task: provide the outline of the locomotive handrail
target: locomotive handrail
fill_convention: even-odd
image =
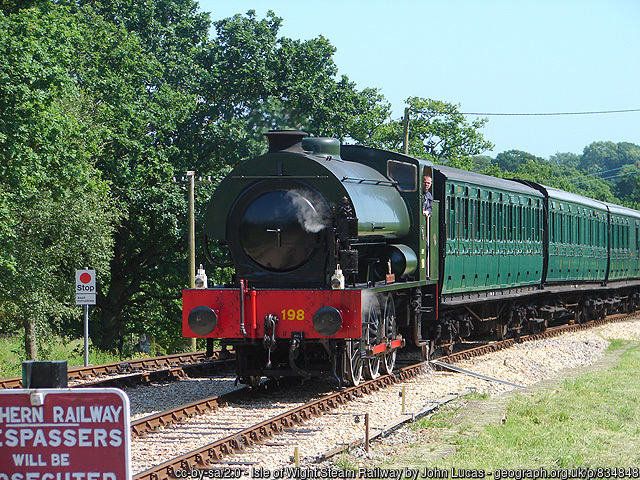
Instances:
[[[331,177],[324,175],[265,175],[235,175],[230,178],[237,179],[267,179],[282,178],[286,177],[288,179],[327,179]]]
[[[366,182],[370,182],[372,184],[378,185],[395,186],[399,185],[397,181],[382,180],[375,180],[363,178],[359,178],[353,177],[343,176],[341,180],[342,182],[349,181],[354,181],[360,184],[362,184]]]

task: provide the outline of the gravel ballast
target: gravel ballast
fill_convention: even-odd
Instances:
[[[301,426],[229,458],[229,464],[250,467],[262,467],[272,470],[291,465],[294,449],[298,447],[302,466],[313,467],[322,453],[364,437],[364,414],[369,413],[371,434],[387,427],[400,417],[423,411],[443,397],[474,391],[494,396],[510,391],[515,387],[458,373],[427,369],[423,375],[358,399],[327,414],[313,419]],[[636,319],[542,340],[517,344],[511,348],[456,363],[457,367],[526,387],[557,375],[561,370],[591,365],[603,355],[611,339],[631,340],[640,338],[640,320]],[[137,473],[230,434],[229,428],[243,428],[254,419],[254,423],[290,409],[307,400],[303,392],[297,397],[270,398],[264,405],[255,403],[251,409],[233,406],[195,418],[177,428],[169,428],[132,442],[132,472]],[[139,388],[127,392],[131,400],[132,413],[140,417],[166,408],[180,397],[180,405],[205,395],[215,395],[234,387],[232,379],[191,382],[196,392],[173,391],[168,386],[164,392],[170,400],[162,401],[157,398],[157,385],[150,391]],[[405,414],[402,413],[403,401],[400,393],[404,391]],[[407,432],[407,441],[412,436]]]

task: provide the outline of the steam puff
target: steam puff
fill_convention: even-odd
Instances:
[[[331,224],[327,215],[323,215],[318,211],[325,209],[321,199],[317,198],[310,198],[311,191],[300,191],[292,190],[287,192],[287,196],[295,210],[298,221],[305,231],[311,233],[317,233]],[[314,207],[315,203],[318,208]]]

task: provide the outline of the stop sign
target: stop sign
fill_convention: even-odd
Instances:
[[[95,270],[76,270],[76,294],[81,293],[96,293],[96,289]]]
[[[86,270],[76,270],[76,283],[75,287],[76,305],[96,305],[96,279],[95,270],[84,269]]]

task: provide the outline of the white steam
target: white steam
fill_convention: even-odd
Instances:
[[[331,224],[329,215],[322,212],[327,210],[326,206],[320,198],[315,198],[311,191],[306,190],[302,191],[292,190],[287,192],[287,196],[294,208],[299,223],[306,232],[313,233],[317,233]]]

